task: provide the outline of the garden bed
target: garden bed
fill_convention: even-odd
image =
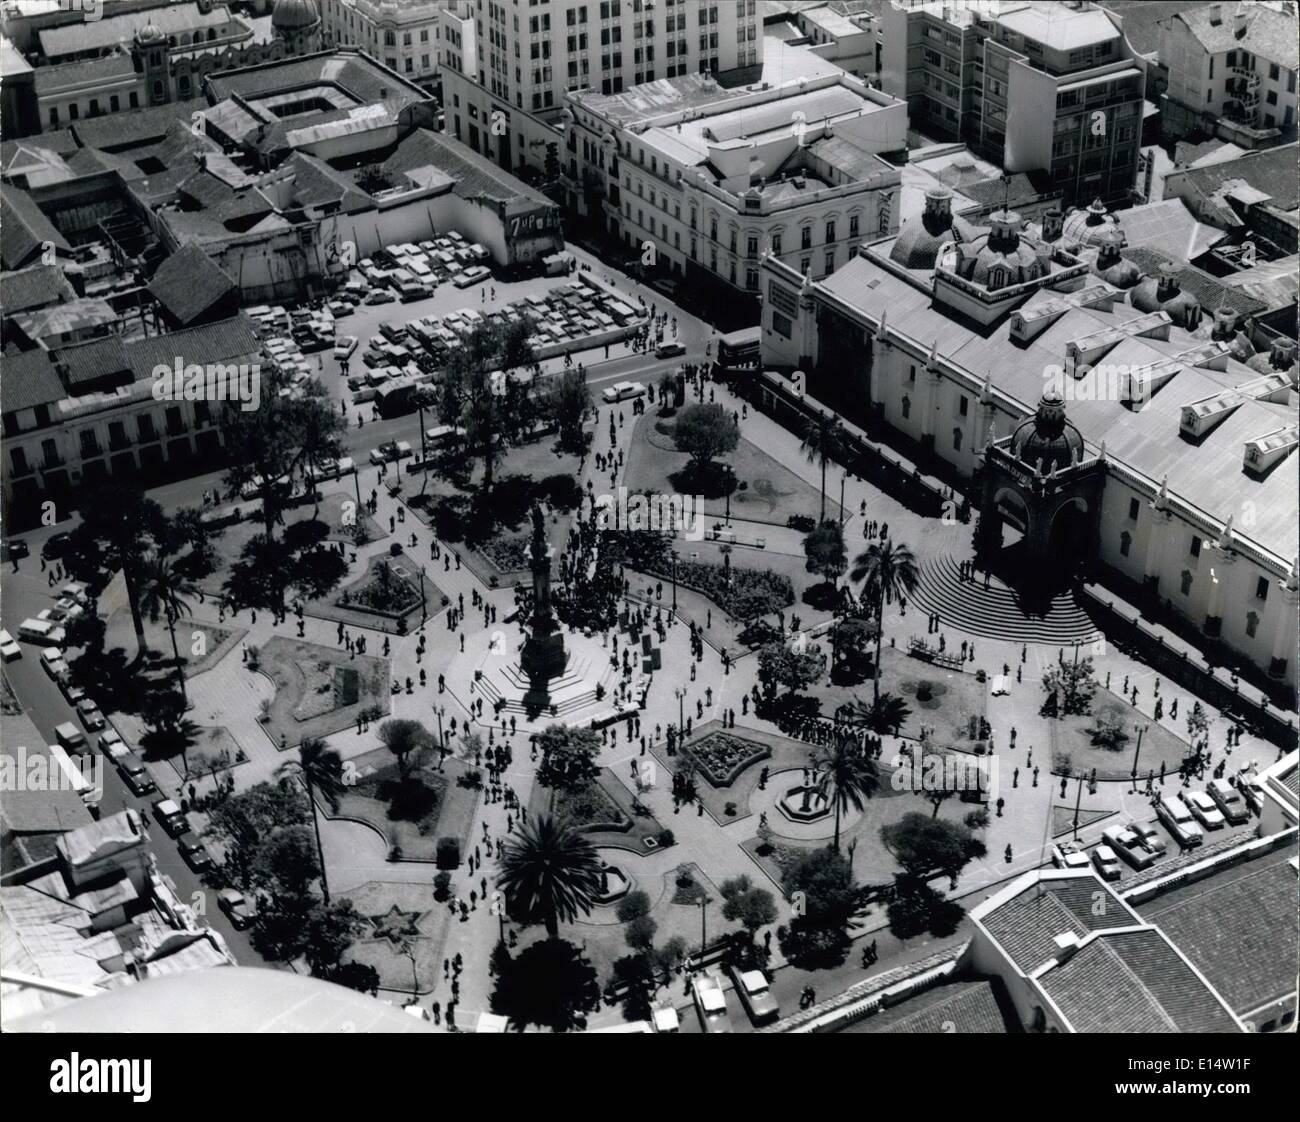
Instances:
[[[260,721],[278,748],[292,748],[308,737],[324,737],[354,725],[358,714],[365,708],[384,716],[390,711],[389,659],[357,655],[292,638],[273,636],[259,651],[259,668],[275,685],[275,693]],[[350,684],[344,693],[339,693],[332,680],[337,668],[351,671],[345,677]],[[327,678],[330,682],[327,693],[314,692]],[[349,704],[337,704],[342,697],[355,697]]]
[[[1191,744],[1109,691],[1098,686],[1089,713],[1048,720],[1051,736],[1053,774],[1060,774],[1056,763],[1059,753],[1070,756],[1072,773],[1089,776],[1095,768],[1098,781],[1131,781],[1136,742],[1136,724],[1145,726],[1138,760],[1138,776],[1140,780],[1152,771],[1158,778],[1162,763],[1168,773],[1176,773],[1183,760],[1192,754]],[[1098,717],[1108,717],[1120,722],[1128,737],[1115,749],[1093,743],[1089,732]]]
[[[585,804],[597,818],[587,822],[576,822],[593,846],[617,848],[644,855],[664,848],[668,843],[665,828],[647,809],[645,814],[637,813],[634,805],[636,798],[608,768],[601,768],[592,786],[599,789],[599,795],[591,798]],[[535,783],[529,802],[530,815],[559,813],[559,798],[567,797]],[[619,825],[613,825],[609,817],[611,807],[619,816]]]
[[[744,770],[757,762],[771,757],[772,752],[769,746],[719,732],[713,732],[690,744],[690,750],[699,763],[701,772],[716,787],[729,787]]]

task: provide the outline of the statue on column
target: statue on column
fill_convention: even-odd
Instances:
[[[531,546],[531,564],[534,598],[532,615],[528,624],[529,634],[521,654],[521,666],[531,680],[534,691],[544,692],[547,681],[560,675],[564,670],[567,660],[563,636],[552,610],[551,595],[550,552],[544,532],[544,518],[540,505],[534,504],[532,512],[533,532]]]

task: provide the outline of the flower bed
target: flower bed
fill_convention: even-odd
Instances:
[[[528,569],[531,561],[531,538],[528,534],[509,537],[492,539],[480,545],[479,550],[500,572],[514,572]]]
[[[766,569],[754,569],[734,565],[726,566],[712,563],[687,561],[677,563],[676,579],[678,583],[699,592],[715,602],[732,617],[747,621],[791,606],[795,600],[793,584],[785,575]],[[652,571],[655,575],[671,579],[671,571],[657,566]]]
[[[766,745],[721,733],[713,733],[692,745],[690,750],[698,761],[702,772],[714,787],[729,786],[748,767],[757,761],[771,757],[771,749]]]
[[[566,818],[584,832],[613,831],[628,831],[632,824],[615,803],[601,788],[596,781],[579,791],[557,791],[555,797],[555,810],[558,816]]]

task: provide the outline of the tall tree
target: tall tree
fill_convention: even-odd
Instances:
[[[541,754],[541,761],[537,773],[537,783],[554,790],[569,791],[583,790],[594,781],[599,772],[596,760],[600,750],[600,738],[590,729],[582,729],[553,724],[537,736],[537,746]]]
[[[836,737],[833,743],[823,748],[814,762],[818,793],[830,802],[834,811],[835,821],[832,848],[838,853],[842,812],[850,808],[860,811],[864,808],[864,801],[874,795],[880,783],[876,765],[867,755],[861,743],[852,736],[841,734]]]
[[[317,469],[335,462],[343,453],[341,438],[345,425],[340,413],[331,406],[323,386],[314,380],[307,387],[293,412],[293,418],[297,431],[295,468],[309,489],[314,499],[313,518],[319,517],[320,495],[315,486]]]
[[[548,816],[536,816],[529,822],[518,825],[515,836],[506,842],[497,882],[504,892],[512,912],[532,922],[542,921],[549,936],[557,937],[559,921],[573,922],[579,913],[588,914],[601,885],[601,864],[595,850],[585,836],[567,822]]]
[[[345,786],[342,760],[338,752],[319,738],[307,737],[298,745],[298,759],[285,761],[277,770],[278,775],[297,775],[304,783],[310,804],[319,866],[323,901],[328,906],[330,902],[326,868],[320,834],[318,810],[315,797],[317,793],[327,801],[332,811],[337,812],[339,804],[339,795]]]
[[[377,737],[397,758],[400,779],[404,781],[408,778],[410,766],[410,755],[434,744],[434,738],[428,729],[420,722],[412,719],[390,719],[382,722],[377,729]]]
[[[176,625],[181,617],[193,615],[189,598],[198,595],[198,588],[181,573],[175,563],[167,556],[155,555],[145,562],[141,587],[141,609],[151,622],[157,622],[160,615],[165,619],[169,632],[175,660],[177,684],[182,698],[188,706],[188,700],[183,663],[176,638]]]
[[[826,471],[828,462],[841,454],[844,443],[843,427],[838,417],[833,414],[818,412],[805,423],[801,447],[809,464],[820,462],[821,480],[820,491],[821,501],[819,522],[825,523],[826,491]]]
[[[850,573],[850,579],[855,582],[865,580],[865,592],[874,601],[877,625],[875,665],[873,669],[873,697],[878,701],[880,694],[880,659],[884,606],[911,594],[919,583],[919,570],[915,557],[907,545],[887,539],[880,543],[874,543],[855,558]]]
[[[148,559],[166,534],[166,518],[159,504],[145,497],[139,490],[116,483],[107,483],[87,492],[80,508],[81,523],[71,533],[65,564],[74,577],[98,586],[102,569],[122,572],[140,657],[147,650],[141,601],[143,574]]]
[[[839,577],[847,570],[848,564],[842,527],[836,520],[822,522],[805,536],[803,544],[806,560],[806,571],[820,575],[835,587]]]
[[[691,456],[689,471],[698,478],[705,474],[716,457],[737,447],[739,436],[737,425],[731,415],[719,404],[697,404],[688,405],[680,411],[674,424],[673,437],[676,449]]]

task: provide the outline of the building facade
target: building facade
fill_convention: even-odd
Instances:
[[[987,6],[942,4],[936,0],[904,0],[882,7],[879,22],[881,41],[880,88],[907,101],[914,127],[928,136],[965,139],[975,150],[1009,172],[1041,172],[1066,200],[1126,199],[1136,180],[1144,101],[1144,63],[1127,45],[1117,16],[1082,0],[1003,4],[997,15]]]
[[[420,84],[430,84],[436,81],[443,42],[444,16],[456,10],[455,0],[380,0],[320,0],[323,39],[326,46],[357,46],[381,61],[389,68]]]

